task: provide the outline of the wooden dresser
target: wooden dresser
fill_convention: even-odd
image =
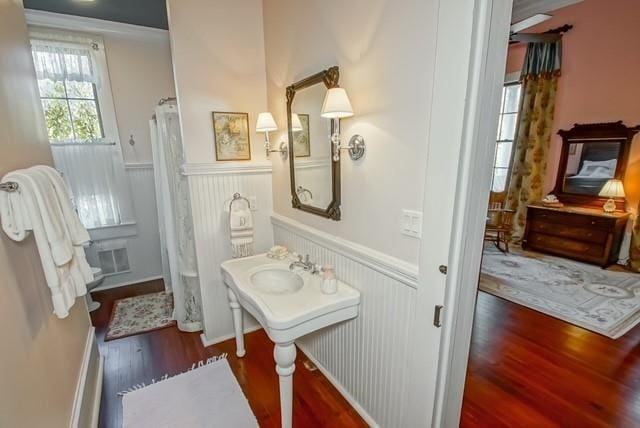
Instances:
[[[610,214],[604,213],[602,209],[567,206],[560,208],[555,208],[538,205],[528,205],[527,220],[523,243],[523,248],[554,254],[605,267],[617,261],[623,235],[629,214],[622,212],[617,212]]]

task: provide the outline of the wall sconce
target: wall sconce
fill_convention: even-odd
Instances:
[[[286,151],[283,147],[284,143],[280,144],[280,150],[272,150],[270,146],[269,136],[269,132],[275,131],[278,129],[275,121],[273,117],[270,112],[261,112],[258,116],[256,127],[256,132],[263,132],[265,135],[265,141],[264,145],[266,157],[269,157],[269,153],[276,152],[284,153]]]
[[[350,156],[352,160],[358,160],[363,156],[366,148],[364,140],[360,135],[355,135],[351,138],[347,147],[341,147],[340,136],[340,119],[350,117],[354,115],[353,110],[345,89],[339,87],[335,87],[327,90],[324,100],[321,112],[322,117],[331,119],[335,119],[335,125],[334,132],[331,138],[333,145],[333,161],[340,161],[340,150],[348,150]]]

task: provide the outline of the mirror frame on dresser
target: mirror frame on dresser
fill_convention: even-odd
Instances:
[[[327,89],[333,88],[338,86],[339,76],[339,69],[336,65],[320,72],[307,77],[296,82],[286,88],[287,108],[287,120],[289,147],[289,159],[292,206],[297,209],[337,221],[341,219],[341,212],[340,208],[341,202],[340,165],[340,160],[331,160],[332,168],[332,200],[325,209],[304,204],[300,200],[296,191],[295,170],[295,159],[293,143],[292,114],[292,104],[296,94],[299,91],[317,84],[323,83]],[[336,131],[336,119],[330,119],[330,136]],[[332,144],[328,136],[326,144]]]
[[[562,138],[562,145],[555,186],[553,193],[564,203],[575,205],[601,208],[608,198],[595,195],[588,195],[564,192],[565,173],[569,155],[570,145],[575,143],[602,142],[621,143],[621,149],[616,166],[614,178],[624,181],[631,144],[635,134],[640,130],[640,126],[628,127],[621,121],[616,122],[585,124],[576,124],[569,130],[561,130],[557,132]],[[617,210],[625,211],[626,198],[614,198]]]

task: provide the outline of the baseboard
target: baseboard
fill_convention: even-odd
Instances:
[[[379,428],[379,426],[373,418],[368,413],[343,386],[330,372],[330,371],[321,364],[310,352],[306,350],[304,346],[296,342],[296,346],[302,351],[309,360],[313,362],[320,371],[330,382],[370,427]]]
[[[106,291],[106,290],[123,287],[145,282],[156,280],[165,278],[162,275],[156,275],[158,276],[153,276],[134,280],[116,284],[106,285],[102,285],[95,288],[90,292]]]
[[[103,358],[99,353],[95,332],[95,328],[91,327],[88,332],[86,340],[82,363],[74,400],[70,424],[70,428],[87,428],[86,421],[90,421],[90,428],[97,428],[100,405],[102,387],[104,363]],[[93,375],[90,371],[91,367],[95,367],[95,380],[93,384],[90,382],[94,380],[89,377]]]
[[[231,339],[235,338],[235,333],[225,335],[217,337],[209,340],[203,332],[200,336],[203,346],[206,347]],[[254,326],[249,327],[244,330],[244,334],[246,334],[262,329],[262,326],[258,324]]]

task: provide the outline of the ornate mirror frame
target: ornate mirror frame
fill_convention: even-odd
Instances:
[[[287,123],[288,129],[289,151],[290,182],[291,186],[292,206],[294,208],[334,220],[339,221],[341,217],[341,212],[340,208],[341,202],[340,161],[332,161],[332,200],[326,209],[324,209],[301,203],[296,191],[295,170],[295,160],[293,142],[292,117],[292,104],[297,91],[310,87],[317,84],[323,83],[327,89],[338,86],[339,76],[339,68],[334,66],[296,82],[286,88],[287,108]],[[331,119],[331,126],[330,135],[334,134],[336,127],[336,119]],[[331,145],[331,139],[327,138],[327,144]]]
[[[568,161],[570,145],[574,143],[603,142],[620,143],[621,149],[616,166],[614,178],[624,181],[628,158],[633,137],[640,130],[640,126],[628,127],[620,121],[615,122],[588,124],[575,124],[571,130],[561,130],[557,132],[563,139],[555,186],[553,192],[561,201],[569,204],[594,207],[600,208],[608,198],[601,197],[596,195],[587,195],[564,192],[564,176]],[[614,198],[617,210],[625,210],[625,198]]]

